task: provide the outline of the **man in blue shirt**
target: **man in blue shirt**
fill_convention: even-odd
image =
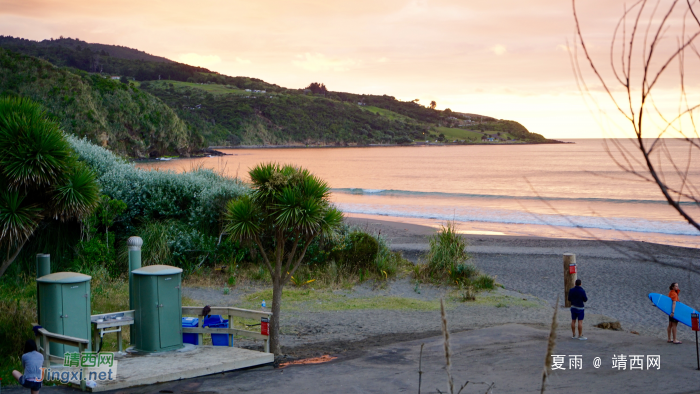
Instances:
[[[576,334],[576,322],[578,319],[578,331],[579,333],[578,340],[586,340],[587,338],[582,336],[582,330],[583,326],[582,322],[584,318],[584,302],[588,301],[585,291],[581,286],[581,280],[577,279],[575,283],[576,286],[569,290],[568,299],[571,303],[571,311],[572,321],[571,325],[572,333],[572,339],[577,339]]]

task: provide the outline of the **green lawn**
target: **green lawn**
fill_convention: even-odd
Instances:
[[[235,87],[227,87],[226,85],[212,84],[203,84],[186,82],[167,80],[163,80],[159,81],[154,81],[151,83],[161,88],[163,88],[162,84],[168,83],[172,83],[175,88],[184,87],[194,88],[203,90],[213,94],[237,94],[241,95],[246,94],[255,94],[257,93],[247,92],[245,90],[239,89]]]
[[[361,109],[374,113],[377,113],[392,120],[414,121],[412,119],[407,117],[399,114],[392,111],[372,106],[360,106]]]
[[[283,310],[292,311],[335,311],[365,309],[396,310],[439,310],[439,300],[425,301],[411,298],[378,296],[364,297],[353,297],[348,293],[342,293],[325,290],[303,289],[288,287],[283,290]],[[271,304],[272,290],[268,289],[247,295],[241,307],[253,309],[258,308],[262,300],[266,300]]]
[[[459,140],[465,140],[474,139],[478,142],[480,142],[483,135],[482,133],[475,131],[456,128],[441,127],[437,127],[438,134],[443,133],[448,141]]]

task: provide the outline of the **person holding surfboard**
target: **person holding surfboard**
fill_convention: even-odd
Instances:
[[[585,290],[581,286],[582,281],[578,278],[575,282],[575,286],[569,290],[568,299],[571,303],[571,313],[572,321],[571,325],[572,333],[572,339],[586,340],[587,338],[582,336],[582,330],[583,326],[582,322],[584,318],[584,302],[588,301]],[[578,329],[579,335],[577,339],[576,335],[576,322],[578,319]]]
[[[669,287],[670,291],[668,296],[672,301],[671,313],[669,315],[669,323],[667,329],[668,339],[667,343],[680,344],[683,342],[676,340],[677,330],[678,320],[674,318],[676,306],[676,304],[679,300],[678,295],[680,291],[678,283],[675,282]]]

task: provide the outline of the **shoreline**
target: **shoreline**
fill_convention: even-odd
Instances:
[[[162,160],[166,161],[182,159],[192,159],[225,156],[230,156],[233,154],[222,152],[220,150],[244,150],[267,149],[331,149],[354,148],[381,148],[404,147],[433,147],[438,146],[442,147],[457,146],[513,146],[536,145],[569,144],[576,144],[576,142],[569,141],[550,140],[546,142],[500,142],[478,143],[428,143],[406,144],[374,144],[349,146],[327,145],[249,145],[227,146],[209,146],[188,156],[179,155],[175,156],[147,157],[135,157],[129,158],[131,162],[140,163],[158,162]],[[200,152],[210,151],[209,154]]]
[[[644,335],[662,338],[666,336],[667,315],[652,305],[647,297],[649,293],[667,294],[669,283],[678,282],[682,288],[680,301],[696,309],[700,306],[700,292],[692,289],[694,284],[700,283],[700,268],[694,263],[700,260],[700,249],[635,241],[613,241],[484,234],[462,234],[468,244],[467,250],[472,257],[472,263],[486,273],[492,276],[509,291],[532,295],[552,305],[563,290],[563,253],[575,253],[579,274],[589,298],[586,308],[587,313],[608,316],[620,322],[625,330],[634,330]],[[347,217],[345,222],[384,236],[391,242],[392,250],[399,251],[414,264],[421,263],[421,259],[429,249],[428,237],[436,232],[436,228],[423,225],[386,220]],[[687,340],[694,339],[691,328],[680,325],[678,329],[679,338]]]
[[[249,145],[227,146],[210,146],[206,149],[215,150],[259,149],[312,149],[335,148],[358,148],[381,147],[418,147],[441,146],[462,146],[466,145],[473,146],[484,146],[497,145],[501,146],[508,145],[512,146],[529,145],[573,144],[577,143],[570,141],[549,140],[545,142],[502,142],[474,143],[437,143],[433,142],[427,143],[403,144],[379,144],[357,145],[342,146],[336,145]]]

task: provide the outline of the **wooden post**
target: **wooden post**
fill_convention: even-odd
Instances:
[[[79,347],[79,358],[82,363],[82,354],[85,352],[86,348],[85,350],[86,345],[80,342]],[[80,378],[81,379],[79,383],[80,385],[81,391],[86,391],[86,379],[83,379],[82,372]]]
[[[233,340],[234,336],[232,334],[228,334],[229,346],[232,347],[233,347]],[[229,323],[228,328],[232,328],[233,324],[233,322],[232,315],[228,315],[228,317]]]
[[[198,327],[204,328],[204,320],[205,316],[201,315],[198,315],[199,322]],[[198,334],[198,346],[203,346],[203,334],[201,333]]]
[[[563,256],[564,282],[564,293],[565,307],[571,307],[571,303],[568,299],[569,290],[575,286],[575,282],[577,278],[577,273],[571,274],[569,272],[569,268],[571,264],[576,264],[576,258],[575,254],[569,253],[565,253]]]
[[[46,368],[50,368],[50,357],[49,359],[50,352],[49,347],[50,349],[50,342],[46,335],[42,334],[42,342],[43,344],[42,353],[44,357],[44,367]]]

